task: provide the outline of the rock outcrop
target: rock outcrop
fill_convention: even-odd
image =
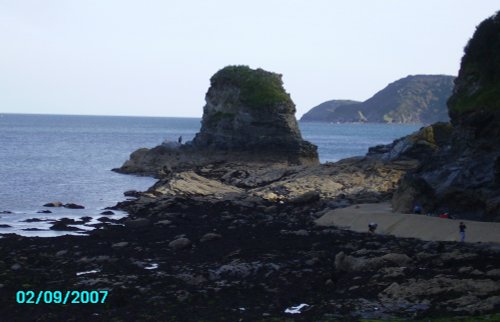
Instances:
[[[409,211],[412,204],[418,202],[426,204],[424,211],[436,211],[447,210],[459,217],[491,221],[500,221],[500,60],[500,15],[498,14],[481,23],[467,45],[453,93],[448,102],[452,125],[451,134],[446,136],[440,144],[415,157],[421,159],[421,165],[415,172],[407,174],[394,196],[393,203],[395,210]]]
[[[442,121],[449,121],[446,102],[452,93],[454,77],[445,75],[411,75],[391,83],[386,87],[367,100],[361,103],[350,101],[346,104],[337,105],[331,108],[329,102],[344,102],[342,101],[332,101],[326,102],[314,108],[302,117],[300,121],[345,122],[392,123],[418,123],[429,124]]]
[[[260,69],[254,70],[246,66],[228,66],[217,72],[211,79],[211,85],[206,95],[206,99],[200,132],[196,136],[193,141],[179,147],[161,145],[152,149],[140,149],[134,152],[126,163],[116,171],[127,173],[135,173],[156,175],[180,168],[189,168],[215,162],[226,162],[230,161],[268,163],[297,164],[319,164],[316,146],[302,139],[295,117],[295,106],[288,93],[284,90],[281,75]]]

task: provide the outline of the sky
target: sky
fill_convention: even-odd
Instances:
[[[0,0],[0,113],[168,116],[201,117],[210,77],[226,65],[246,65],[282,74],[285,88],[297,106],[297,117],[324,101],[334,99],[366,100],[390,83],[407,75],[424,74],[457,75],[464,47],[479,23],[500,9],[500,0],[239,0],[13,0]]]

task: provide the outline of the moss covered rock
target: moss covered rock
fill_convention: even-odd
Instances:
[[[266,71],[262,69],[252,69],[247,66],[228,66],[215,73],[211,79],[211,85],[206,95],[206,103],[204,110],[201,129],[193,141],[193,146],[203,149],[230,151],[244,151],[260,153],[268,155],[280,155],[292,159],[298,159],[303,158],[318,161],[316,147],[308,142],[303,140],[295,118],[295,106],[289,95],[283,88],[282,75]]]
[[[226,88],[234,87],[239,90],[237,100],[246,106],[252,108],[272,108],[273,106],[285,104],[290,105],[294,105],[289,94],[283,89],[282,75],[269,72],[262,69],[258,69],[254,70],[247,66],[226,66],[211,77],[211,89],[215,91]]]
[[[477,28],[473,36],[470,40],[465,48],[458,77],[455,82],[454,92],[448,102],[449,112],[453,122],[457,123],[462,121],[463,116],[476,111],[490,112],[495,111],[500,111],[500,13],[498,13],[482,22]]]

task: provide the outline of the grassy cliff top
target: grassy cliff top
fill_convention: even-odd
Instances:
[[[247,66],[228,66],[220,70],[212,76],[211,81],[212,88],[219,88],[225,86],[231,86],[239,88],[240,92],[240,98],[241,102],[249,107],[256,108],[267,106],[273,106],[277,104],[293,104],[289,94],[284,90],[281,75],[263,70],[259,68],[255,70]]]
[[[499,12],[479,24],[473,36],[469,41],[465,48],[458,77],[455,83],[455,88],[454,93],[450,98],[448,102],[449,111],[452,119],[458,117],[464,113],[478,109],[489,111],[500,110],[500,12]]]

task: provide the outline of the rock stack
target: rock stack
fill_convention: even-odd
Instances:
[[[288,93],[284,90],[281,75],[265,71],[261,69],[253,70],[246,66],[228,66],[217,72],[211,79],[211,85],[206,95],[206,103],[204,110],[201,129],[193,141],[193,145],[198,148],[206,148],[216,150],[249,151],[260,153],[282,154],[288,157],[299,159],[304,158],[313,160],[317,159],[316,147],[308,142],[303,140],[294,115],[296,111],[295,106]]]
[[[206,95],[206,104],[204,108],[201,129],[192,142],[173,147],[163,145],[150,149],[138,149],[121,168],[114,170],[120,172],[156,175],[176,169],[203,165],[215,162],[235,162],[299,164],[319,164],[316,146],[302,139],[295,116],[295,106],[288,93],[284,90],[281,75],[259,69],[255,70],[245,66],[228,66],[217,72],[211,79],[211,85]]]

